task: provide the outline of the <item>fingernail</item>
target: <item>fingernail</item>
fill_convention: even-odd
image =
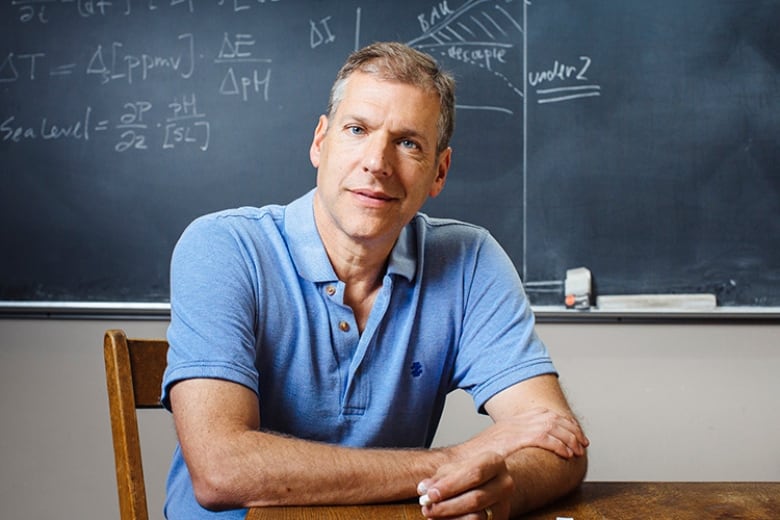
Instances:
[[[419,504],[424,507],[429,505],[433,502],[427,494],[424,494],[419,497]]]
[[[417,491],[419,495],[423,495],[427,493],[427,488],[424,483],[425,482],[420,482],[417,487]]]

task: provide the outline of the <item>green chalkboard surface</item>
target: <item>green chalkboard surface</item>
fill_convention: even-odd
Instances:
[[[780,298],[780,1],[686,0],[585,2],[570,0],[460,0],[384,2],[343,0],[90,0],[23,1],[0,4],[0,308],[22,304],[163,304],[168,301],[168,264],[173,245],[185,226],[198,215],[229,207],[288,202],[315,185],[307,148],[337,69],[349,52],[374,40],[400,40],[430,53],[459,80],[453,166],[444,193],[424,207],[429,214],[467,220],[489,228],[516,263],[534,305],[561,304],[566,269],[587,265],[601,294],[713,292],[722,306],[777,307]]]

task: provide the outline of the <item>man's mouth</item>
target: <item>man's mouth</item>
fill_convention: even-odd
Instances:
[[[379,201],[389,201],[394,200],[394,198],[382,192],[371,190],[360,189],[350,190],[357,195],[366,198]]]

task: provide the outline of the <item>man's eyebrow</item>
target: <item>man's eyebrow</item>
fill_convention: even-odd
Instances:
[[[427,148],[430,144],[430,141],[427,137],[424,131],[411,127],[402,127],[402,128],[391,131],[392,136],[397,139],[408,138],[413,139],[420,142],[421,145]],[[357,124],[370,129],[376,126],[371,123],[367,117],[355,114],[346,113],[341,117],[339,119],[338,124],[342,127],[354,124]]]
[[[345,114],[334,122],[338,123],[342,127],[350,125],[357,124],[370,128],[372,126],[368,120],[365,117],[354,114]]]

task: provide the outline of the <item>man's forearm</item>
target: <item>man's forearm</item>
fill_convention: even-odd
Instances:
[[[197,501],[204,507],[215,510],[232,509],[252,506],[298,504],[341,504],[389,501],[415,496],[417,483],[451,457],[451,449],[427,450],[391,450],[350,448],[304,440],[260,430],[259,408],[256,395],[243,386],[217,379],[191,379],[179,382],[171,389],[171,402],[178,437]]]
[[[373,449],[351,448],[313,442],[262,432],[245,432],[226,456],[219,471],[225,478],[203,484],[216,491],[212,496],[207,489],[203,496],[214,497],[207,500],[207,507],[214,509],[276,505],[331,504],[352,504],[394,501],[415,496],[417,483],[423,478],[433,473],[437,467],[448,460],[447,449]]]
[[[516,489],[512,502],[512,516],[536,509],[568,493],[577,487],[584,479],[587,469],[587,455],[575,456],[567,459],[541,448],[530,447],[519,450],[507,457],[506,464],[515,481]]]

